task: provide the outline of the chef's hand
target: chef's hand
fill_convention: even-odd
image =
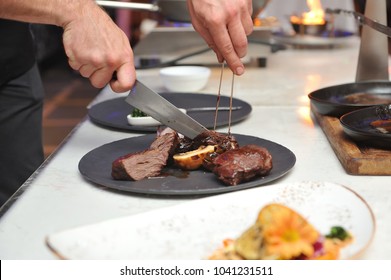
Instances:
[[[192,19],[192,23],[196,31],[204,38],[207,43],[216,53],[219,62],[225,61],[235,74],[240,75],[244,73],[244,66],[240,59],[246,55],[248,46],[247,37],[253,30],[252,11],[252,0],[187,0],[188,4],[188,8]]]
[[[133,58],[133,53],[128,38],[124,33],[99,6],[96,5],[94,1],[85,1],[81,7],[82,11],[79,12],[62,24],[64,29],[63,38],[63,42],[69,65],[74,69],[80,72],[82,76],[88,78],[94,87],[101,88],[109,83],[113,91],[118,92],[124,92],[130,90],[135,82],[136,75]],[[116,71],[116,80],[112,80],[113,75]]]

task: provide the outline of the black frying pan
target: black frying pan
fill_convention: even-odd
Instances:
[[[383,132],[372,125],[373,122],[391,118],[390,114],[382,117],[378,110],[379,106],[373,106],[371,107],[365,108],[358,110],[353,111],[343,115],[340,119],[340,122],[345,133],[354,141],[363,143],[364,145],[373,146],[373,147],[391,150],[391,133]]]
[[[308,96],[310,98],[311,104],[320,114],[338,117],[342,116],[342,115],[355,110],[372,106],[391,103],[391,82],[387,81],[368,81],[366,82],[359,82],[339,85],[323,88],[310,93]]]
[[[361,42],[355,83],[333,86],[317,90],[309,94],[312,107],[322,114],[338,117],[351,111],[371,106],[391,103],[391,84],[388,79],[389,75],[388,70],[388,38],[376,28],[373,31],[373,26],[370,22],[374,19],[376,20],[376,26],[378,27],[387,34],[391,33],[390,29],[384,24],[387,22],[386,5],[385,1],[367,1],[365,12],[365,17],[369,19],[368,21],[364,20],[360,21],[361,24],[370,24],[363,26],[361,34]],[[362,16],[356,18],[359,20]]]
[[[96,1],[98,5],[104,7],[137,10],[155,12],[159,12],[168,20],[179,22],[192,22],[187,8],[187,0],[157,0],[153,3],[140,3],[132,2],[110,1]],[[269,0],[253,0],[253,17],[256,17],[264,8]]]

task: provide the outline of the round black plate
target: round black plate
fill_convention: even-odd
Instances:
[[[99,125],[109,128],[121,130],[151,132],[156,132],[157,128],[156,126],[133,126],[128,124],[127,119],[127,115],[131,113],[134,107],[125,102],[125,98],[116,98],[110,100],[104,101],[93,106],[89,109],[88,114],[91,121]],[[161,93],[162,96],[179,108],[188,108],[211,107],[215,106],[217,97],[211,94],[189,93]],[[251,105],[239,99],[233,98],[233,106],[240,106],[243,108],[232,111],[232,123],[238,122],[246,118],[251,113],[252,109]],[[213,128],[215,111],[208,111],[206,112],[190,112],[187,114],[203,125],[208,128]],[[229,119],[229,111],[219,111],[216,125],[219,127],[228,125]],[[229,97],[225,96],[220,96],[220,106],[229,106]]]
[[[391,103],[391,82],[380,82],[365,82],[345,84],[323,88],[313,92],[308,95],[311,101],[311,105],[321,114],[339,117],[349,112],[360,109],[376,105]],[[352,104],[347,98],[349,95],[363,93],[375,96],[384,99],[384,103],[383,101],[376,104],[368,104],[357,102]]]
[[[266,140],[250,136],[236,134],[234,135],[241,146],[248,144],[255,144],[267,148],[273,157],[273,169],[269,175],[235,186],[226,186],[212,173],[199,170],[188,172],[185,177],[175,176],[160,177],[135,181],[121,181],[112,179],[111,174],[112,162],[119,157],[129,153],[140,151],[148,148],[155,138],[155,135],[150,134],[142,136],[129,138],[106,144],[91,151],[82,158],[79,163],[79,170],[86,179],[98,184],[112,189],[135,193],[161,195],[174,195],[178,196],[191,195],[199,195],[223,193],[245,189],[262,185],[277,179],[286,174],[294,165],[296,161],[295,155],[288,149],[276,143]]]
[[[372,106],[374,107],[365,108],[348,113],[344,115],[340,118],[340,122],[342,126],[345,133],[354,140],[361,142],[369,146],[377,147],[385,149],[391,149],[391,134],[385,134],[374,128],[369,124],[372,122],[380,119],[376,111],[376,106]]]

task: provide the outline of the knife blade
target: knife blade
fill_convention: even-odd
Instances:
[[[207,129],[195,120],[180,110],[174,105],[157,93],[139,81],[138,79],[134,86],[125,100],[127,103],[140,110],[167,126],[173,129],[179,133],[191,139],[193,139],[201,133],[207,131]]]

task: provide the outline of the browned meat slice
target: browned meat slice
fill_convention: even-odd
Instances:
[[[247,145],[237,149],[227,151],[217,156],[213,161],[214,166],[213,171],[221,181],[228,185],[236,185],[242,182],[249,181],[255,177],[267,175],[272,170],[272,157],[267,149],[256,145]]]
[[[166,156],[173,155],[174,152],[179,142],[178,138],[178,134],[176,132],[172,132],[157,137],[154,141],[150,146],[150,149],[156,149],[162,152]]]
[[[163,168],[167,165],[168,160],[178,145],[178,138],[177,133],[167,133],[156,138],[154,142],[151,144],[150,148],[140,152],[128,154],[117,159],[112,163],[112,177],[117,180],[140,180],[145,178],[158,176]]]
[[[148,149],[143,151],[126,156],[113,162],[112,171],[112,177],[117,180],[133,180],[137,181],[149,177],[154,177],[159,175],[162,169],[166,165],[167,159],[159,150],[153,149]]]
[[[204,146],[213,145],[217,146],[217,153],[221,153],[232,149],[236,149],[240,146],[239,145],[237,141],[234,137],[233,135],[228,135],[208,130],[198,135],[193,141],[193,149],[197,149],[198,147],[203,145]]]
[[[213,170],[215,166],[214,161],[220,154],[216,152],[214,152],[205,156],[205,157],[202,163],[202,166],[209,171],[213,172]]]
[[[193,148],[193,140],[187,137],[182,137],[180,138],[179,139],[179,143],[178,145],[175,153],[185,153],[193,150],[196,148]]]

